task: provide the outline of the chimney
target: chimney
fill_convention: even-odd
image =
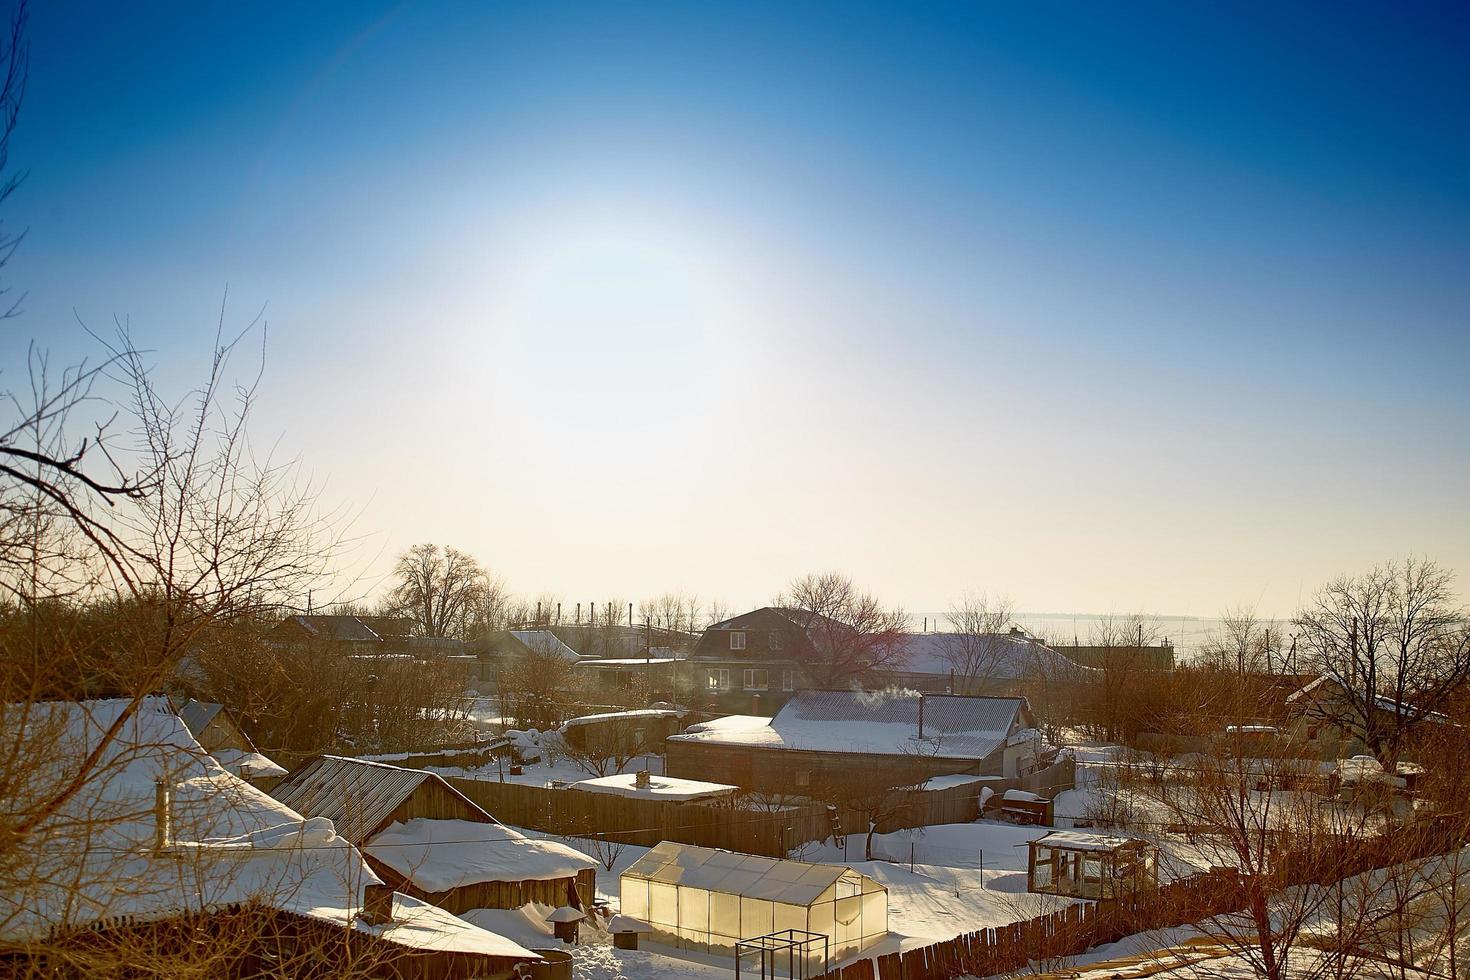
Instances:
[[[391,886],[384,884],[365,884],[364,889],[363,906],[358,917],[370,925],[379,925],[393,922],[393,905],[394,891]]]
[[[171,822],[171,785],[166,781],[161,779],[156,781],[154,814],[155,818],[155,829],[153,849],[155,854],[161,853],[169,847],[173,838]]]
[[[646,769],[636,771],[635,778],[635,787],[642,789],[648,789],[651,785],[651,771]]]

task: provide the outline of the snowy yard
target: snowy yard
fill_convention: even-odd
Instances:
[[[983,928],[1028,918],[1064,906],[1072,900],[1026,893],[1027,841],[1044,835],[1050,828],[1021,827],[1002,823],[981,822],[938,826],[875,837],[875,853],[904,861],[843,861],[840,849],[830,844],[813,844],[792,852],[792,857],[815,863],[844,864],[881,882],[888,890],[890,938],[864,952],[867,956],[914,948]],[[576,976],[585,980],[637,980],[678,976],[723,977],[734,975],[731,959],[669,949],[645,941],[640,951],[615,950],[605,934],[583,932],[583,943],[573,948]],[[470,920],[525,945],[545,945],[551,933],[548,926],[515,912],[469,913]],[[598,894],[616,910],[620,907],[619,874],[648,850],[628,845],[617,857],[612,872],[598,868]],[[855,836],[848,841],[849,853],[860,857],[863,841]],[[912,843],[916,861],[912,870],[907,863]]]

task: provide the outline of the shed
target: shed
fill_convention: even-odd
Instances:
[[[286,770],[259,752],[229,711],[222,704],[188,699],[177,708],[177,713],[198,743],[230,772],[245,779],[267,779],[284,776]]]
[[[1086,833],[1077,831],[1054,831],[1029,842],[1028,869],[1028,891],[1032,892],[1090,899],[1114,899],[1158,888],[1157,849],[1145,839],[1123,835]]]
[[[359,846],[372,869],[401,892],[423,898],[454,913],[477,908],[518,908],[530,902],[583,907],[595,897],[595,860],[560,841],[532,839],[503,824],[434,773],[357,759],[321,756],[291,774],[271,791],[277,800],[308,816],[331,818],[342,837]]]
[[[847,867],[776,859],[663,841],[640,858],[621,874],[621,913],[648,923],[654,940],[675,947],[707,951],[733,951],[737,943],[783,930],[799,930],[827,936],[834,958],[864,949],[888,935],[887,889],[873,879]]]

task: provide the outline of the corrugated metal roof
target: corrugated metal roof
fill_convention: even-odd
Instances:
[[[197,700],[190,699],[178,709],[178,713],[193,736],[198,740],[204,731],[220,712],[223,706],[217,703],[202,702]]]
[[[332,820],[339,835],[355,845],[361,844],[403,802],[426,780],[439,780],[437,774],[362,760],[323,755],[293,773],[271,790],[271,796],[307,817],[325,817]]]

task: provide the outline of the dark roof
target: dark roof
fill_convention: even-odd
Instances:
[[[338,834],[355,845],[360,844],[425,782],[437,782],[450,794],[460,797],[467,806],[486,822],[496,822],[491,816],[434,773],[361,760],[332,756],[321,756],[285,777],[270,793],[275,799],[305,816],[331,818]]]
[[[382,637],[356,616],[336,615],[298,615],[290,617],[287,623],[294,624],[313,636],[344,642],[381,642]]]
[[[816,624],[818,620],[825,619],[837,626],[846,625],[814,612],[784,607],[768,606],[747,612],[712,625],[707,629],[714,630],[770,629],[787,629],[802,630]]]
[[[223,708],[222,704],[205,702],[190,699],[181,706],[177,712],[190,732],[196,739],[200,738],[205,730],[214,720]]]

